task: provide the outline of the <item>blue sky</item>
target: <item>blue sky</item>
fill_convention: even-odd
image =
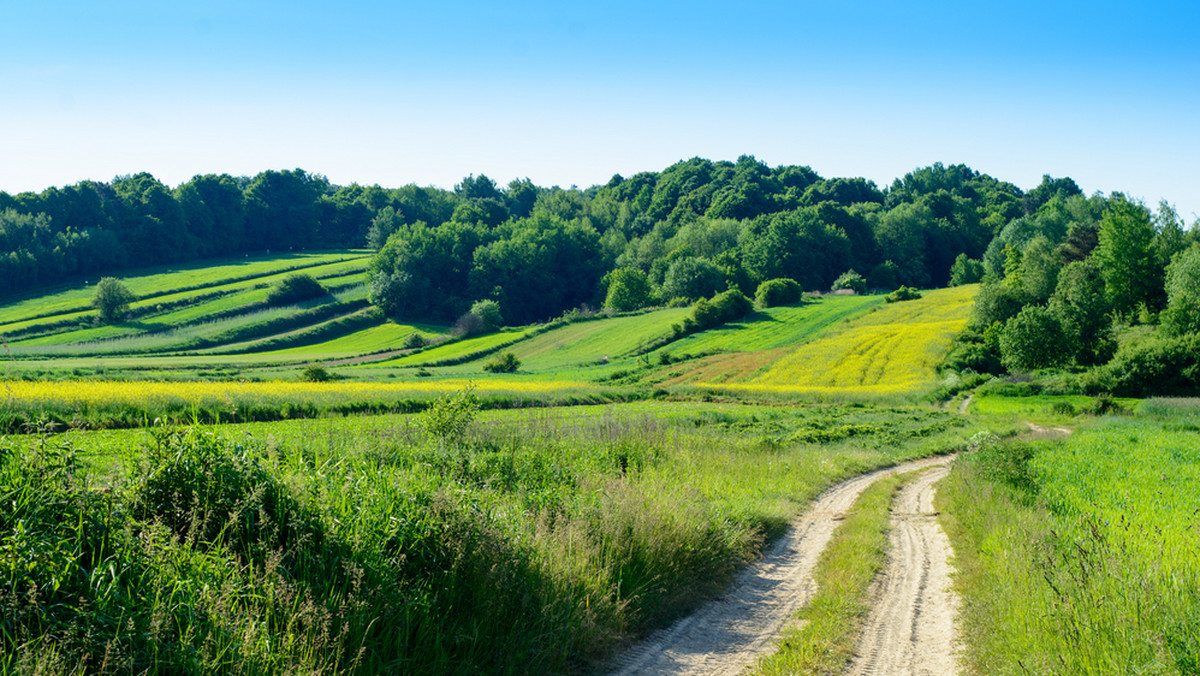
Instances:
[[[1190,223],[1200,210],[1200,3],[1179,1],[1114,4],[1099,2],[769,2],[442,3],[215,1],[191,4],[121,0],[103,3],[46,0],[0,5],[0,189],[11,193],[147,170],[172,186],[200,173],[254,174],[265,169],[305,168],[339,182],[452,186],[468,173],[484,173],[502,183],[525,176],[540,185],[587,186],[695,156],[731,160],[748,153],[772,165],[807,164],[824,176],[864,176],[881,184],[933,162],[963,163],[1028,190],[1045,174],[1073,177],[1086,192],[1121,190],[1154,206],[1162,198],[1175,204]]]

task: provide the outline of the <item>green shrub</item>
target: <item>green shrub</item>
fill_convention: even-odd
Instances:
[[[490,330],[498,329],[503,323],[500,306],[497,301],[489,299],[484,299],[474,303],[471,308],[470,313],[480,318],[485,326]]]
[[[885,302],[890,303],[919,299],[923,296],[918,290],[912,287],[902,286],[897,289],[885,297]]]
[[[330,293],[311,275],[304,273],[289,274],[271,288],[267,297],[267,304],[275,306],[289,305],[326,296]]]
[[[301,379],[308,382],[328,382],[334,378],[333,374],[323,367],[318,365],[310,365],[303,370]]]
[[[791,305],[797,303],[801,300],[803,293],[801,286],[794,280],[785,277],[763,281],[758,287],[755,294],[755,301],[758,306],[764,308],[785,305]]]
[[[130,304],[137,298],[121,281],[111,277],[103,277],[97,285],[95,293],[90,304],[97,309],[100,322],[109,323],[122,319],[128,311]]]
[[[1069,360],[1069,347],[1061,325],[1053,313],[1044,306],[1030,305],[1021,310],[1019,314],[1007,322],[1000,336],[1000,348],[1003,364],[1011,371],[1042,368],[1059,365]]]
[[[520,366],[520,361],[518,357],[510,351],[505,351],[495,356],[495,357],[483,366],[484,370],[493,373],[512,373],[517,371]]]
[[[1080,380],[1083,390],[1090,394],[1108,393],[1116,396],[1139,397],[1154,395],[1193,395],[1200,392],[1200,334],[1187,334],[1179,337],[1153,337],[1122,347],[1110,362],[1083,375]]]
[[[852,269],[839,276],[834,282],[831,287],[832,291],[845,290],[849,290],[859,295],[865,294],[867,289],[867,283],[865,278]]]

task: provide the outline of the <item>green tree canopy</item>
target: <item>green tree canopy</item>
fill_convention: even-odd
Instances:
[[[104,323],[110,323],[121,320],[128,311],[131,303],[137,298],[119,279],[109,277],[103,277],[97,285],[90,304],[98,310],[99,319]]]
[[[608,289],[605,302],[605,307],[618,311],[624,312],[641,308],[649,301],[651,294],[651,287],[647,274],[641,270],[629,268],[618,268],[608,275]]]
[[[1191,247],[1175,255],[1171,263],[1166,270],[1166,278],[1165,289],[1167,297],[1167,307],[1162,319],[1164,325],[1172,334],[1200,333],[1200,244],[1193,244]]]
[[[1163,294],[1163,270],[1158,264],[1154,243],[1155,232],[1151,222],[1149,210],[1142,204],[1117,195],[1111,202],[1101,221],[1098,244],[1095,254],[1099,259],[1105,282],[1105,294],[1116,312],[1132,313],[1143,303],[1152,308],[1160,307]]]

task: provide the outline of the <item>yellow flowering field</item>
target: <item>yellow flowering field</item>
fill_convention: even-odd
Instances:
[[[728,388],[820,394],[853,393],[888,395],[915,392],[936,382],[936,367],[949,348],[953,337],[963,329],[968,318],[977,286],[972,285],[925,292],[921,299],[880,306],[877,310],[846,323],[844,329],[834,331],[801,346],[776,362],[763,374],[746,383],[723,386]]]
[[[369,413],[419,410],[432,398],[464,389],[473,382],[457,379],[398,382],[334,382],[330,383],[282,382],[22,381],[0,382],[0,429],[19,432],[22,426],[39,419],[56,420],[65,424],[104,427],[129,427],[162,416],[185,418],[195,415],[203,422],[268,420],[293,417],[308,417],[329,413]],[[603,397],[594,384],[571,382],[543,382],[495,378],[472,383],[478,396],[502,400],[549,399],[586,400],[590,397]]]

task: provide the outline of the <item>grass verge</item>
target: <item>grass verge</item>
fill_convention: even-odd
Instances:
[[[778,652],[760,661],[755,673],[761,676],[789,674],[837,674],[842,672],[853,656],[869,607],[868,593],[872,580],[885,568],[888,545],[890,507],[899,489],[918,475],[918,471],[881,478],[864,491],[835,532],[831,541],[820,557],[815,575],[818,591],[812,600],[797,616],[800,622],[785,631]]]

